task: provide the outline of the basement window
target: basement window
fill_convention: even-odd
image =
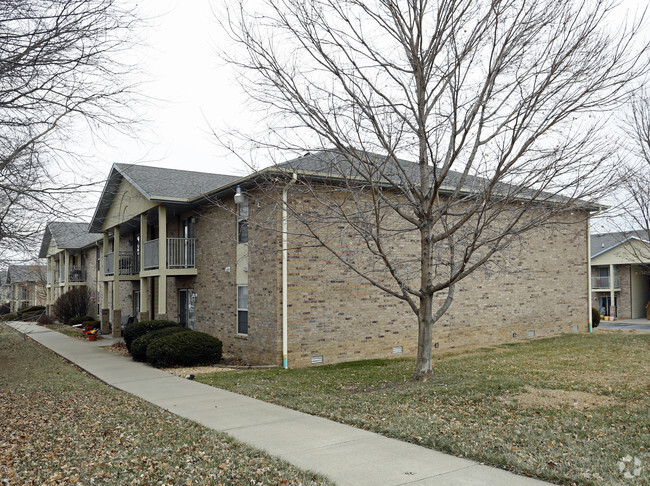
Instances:
[[[403,346],[396,346],[392,348],[392,353],[395,354],[402,354],[403,352]]]
[[[321,355],[319,356],[312,356],[311,359],[311,364],[322,364],[323,362],[323,356]]]

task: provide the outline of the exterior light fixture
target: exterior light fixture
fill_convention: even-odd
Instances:
[[[236,192],[234,196],[234,201],[236,205],[240,205],[241,204],[245,201],[245,197],[242,193],[240,184],[236,187]]]

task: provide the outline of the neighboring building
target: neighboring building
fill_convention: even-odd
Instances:
[[[8,296],[11,307],[11,312],[15,312],[20,309],[35,305],[45,305],[46,292],[45,288],[46,276],[46,267],[43,265],[9,265],[6,277],[6,284],[9,288]]]
[[[128,316],[172,319],[194,329],[212,334],[224,341],[224,353],[258,364],[280,364],[283,359],[283,319],[287,327],[288,365],[293,367],[417,353],[417,320],[407,305],[377,289],[336,261],[323,247],[298,245],[299,224],[289,213],[286,231],[283,227],[282,190],[294,203],[310,205],[315,201],[288,184],[293,173],[327,182],[335,179],[319,168],[319,157],[309,154],[293,161],[240,178],[230,176],[118,164],[113,165],[90,226],[90,232],[103,232],[101,284],[102,332],[107,332],[111,324],[115,335]],[[507,255],[511,271],[488,274],[480,271],[459,283],[454,304],[434,328],[435,347],[446,348],[469,344],[487,345],[587,329],[589,312],[587,222],[585,213],[574,209],[557,227],[532,231],[522,243],[523,250]],[[278,178],[278,186],[261,190],[259,181]],[[286,263],[282,257],[282,239],[289,243]],[[416,248],[404,242],[406,253]],[[283,275],[286,271],[286,291],[283,295]],[[243,191],[234,203],[238,185]]]
[[[643,232],[618,232],[610,233],[591,235],[591,295],[592,306],[600,310],[601,315],[611,316],[621,319],[646,317],[646,306],[650,300],[650,243],[643,237]]]
[[[98,300],[99,295],[98,284],[99,261],[101,234],[88,233],[88,223],[70,222],[49,222],[46,228],[38,257],[47,259],[47,292],[46,303],[48,312],[59,297],[73,287],[85,285],[90,289],[93,302],[91,306],[91,314],[99,314]]]
[[[7,270],[0,271],[0,305],[6,303],[10,302],[10,296],[11,290],[10,286],[7,282],[7,272]]]

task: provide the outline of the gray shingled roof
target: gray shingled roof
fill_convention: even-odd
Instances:
[[[591,253],[591,258],[593,258],[597,255],[605,252],[627,241],[632,238],[637,238],[643,240],[647,240],[647,233],[644,237],[643,231],[637,230],[636,231],[618,232],[607,233],[591,235],[590,237]]]
[[[52,238],[59,249],[81,249],[93,244],[102,238],[101,234],[88,232],[89,223],[85,222],[50,222],[46,227],[39,254],[40,259],[47,257],[47,251]]]
[[[101,196],[90,225],[90,231],[99,231],[115,194],[121,181],[125,179],[137,189],[149,200],[178,204],[188,204],[197,202],[203,197],[231,189],[237,183],[244,185],[266,174],[297,172],[314,177],[340,179],[344,177],[360,177],[360,183],[367,174],[359,174],[353,165],[348,162],[343,154],[336,150],[320,150],[282,163],[244,177],[124,164],[114,164]],[[493,194],[521,198],[534,197],[541,201],[570,202],[569,198],[548,193],[539,194],[534,191],[503,183],[499,183],[492,188]],[[400,182],[399,171],[394,159],[387,159],[382,173],[377,182]],[[462,190],[469,193],[482,191],[489,181],[481,177],[467,176]],[[445,179],[445,186],[440,189],[448,192],[456,189],[463,175],[451,170]],[[416,182],[419,172],[419,165],[414,162],[398,159],[411,180]],[[359,152],[367,157],[381,161],[387,158],[380,155]],[[585,203],[584,209],[599,209],[589,203]]]
[[[44,265],[9,265],[7,273],[7,278],[9,283],[33,282],[37,282],[45,280],[47,267]]]
[[[235,176],[162,168],[121,164],[115,164],[114,166],[122,176],[132,184],[148,199],[181,201],[186,202],[192,201],[221,187],[240,178]]]
[[[362,162],[351,164],[343,154],[336,150],[324,150],[304,154],[304,155],[277,165],[278,169],[321,175],[330,178],[352,178],[356,177],[367,178],[370,171],[366,171]],[[360,152],[356,155],[361,159],[365,158],[383,165],[383,172],[382,176],[385,181],[399,182],[400,170],[394,160],[380,155],[366,152]],[[402,159],[396,159],[412,181],[417,181],[419,177],[419,164]],[[461,179],[461,174],[451,170],[446,179],[449,186],[455,188]],[[469,176],[466,181],[466,186],[472,186],[476,189],[486,181],[482,179]],[[375,162],[372,169],[374,174]]]
[[[188,204],[241,178],[236,176],[181,170],[125,164],[114,164],[108,178],[90,224],[90,231],[100,231],[104,219],[121,181],[125,179],[137,189],[147,200],[173,203]]]
[[[339,150],[325,150],[312,153],[307,153],[302,156],[277,165],[277,169],[294,171],[334,178],[349,178],[360,177],[360,183],[371,175],[379,183],[400,183],[400,174],[404,172],[413,183],[418,184],[420,167],[418,163],[402,159],[387,158],[384,156],[367,152],[359,152],[354,155],[360,159],[353,166]],[[491,189],[493,195],[500,195],[519,199],[528,198],[534,198],[540,202],[544,201],[569,202],[570,198],[550,193],[540,193],[534,190],[504,183],[496,183]],[[479,193],[485,191],[491,182],[487,179],[467,174],[461,190],[466,193]],[[463,175],[456,171],[449,171],[440,190],[448,193],[456,190],[463,179]],[[378,161],[382,166],[382,175],[377,175],[376,170],[376,164],[364,166],[363,159]],[[586,202],[588,209],[596,209]],[[429,168],[433,176],[434,167]],[[394,160],[399,162],[400,169]]]

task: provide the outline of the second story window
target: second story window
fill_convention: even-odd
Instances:
[[[248,220],[249,214],[248,199],[244,198],[242,202],[237,205],[238,236],[237,240],[239,244],[248,243]]]

